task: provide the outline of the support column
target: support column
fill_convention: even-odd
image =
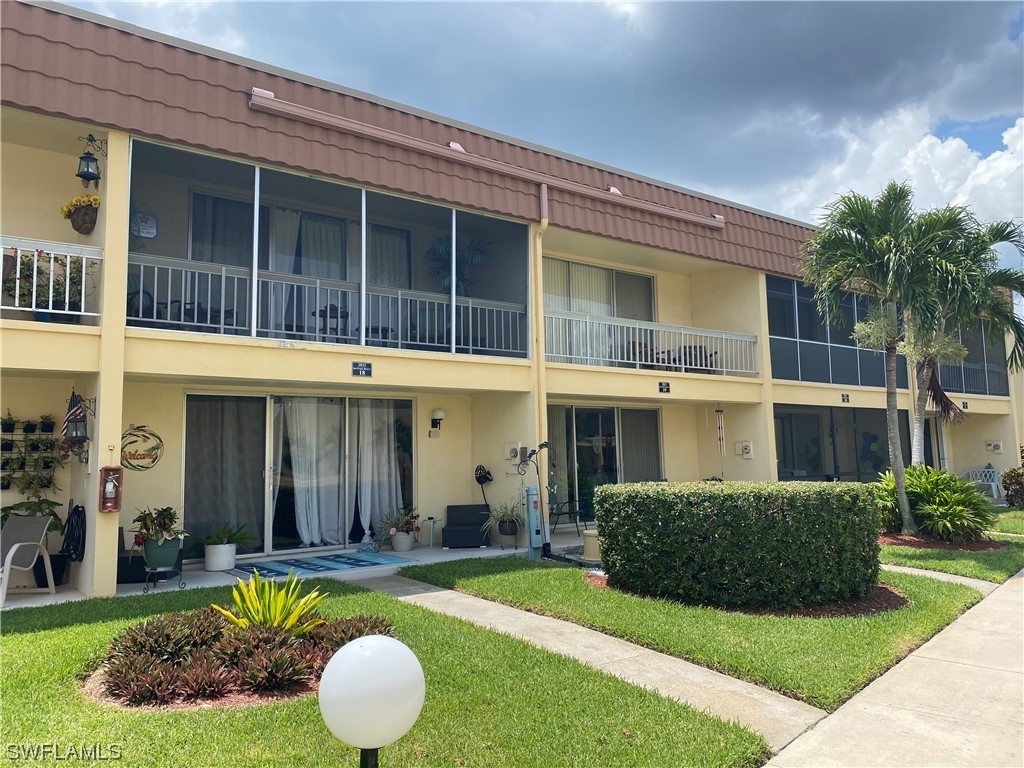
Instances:
[[[100,331],[99,362],[94,391],[86,393],[96,397],[96,415],[91,424],[90,456],[85,481],[85,505],[87,512],[86,552],[79,580],[79,590],[88,596],[113,596],[116,590],[119,514],[99,512],[99,467],[119,465],[122,428],[122,406],[124,375],[124,353],[126,314],[128,232],[129,228],[130,140],[127,134],[113,131],[108,134],[108,153],[100,193],[104,213],[103,226],[104,264],[96,287],[100,293]]]

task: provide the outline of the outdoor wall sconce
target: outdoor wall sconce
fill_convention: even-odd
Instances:
[[[87,188],[91,180],[98,190],[98,183],[101,177],[97,157],[92,153],[94,151],[107,158],[107,139],[97,140],[91,133],[84,137],[79,137],[80,141],[85,142],[85,149],[79,159],[79,167],[76,176],[81,179],[83,187]]]
[[[432,414],[431,421],[431,429],[440,429],[442,421],[446,418],[446,412],[442,409],[435,409]]]
[[[431,417],[430,428],[428,435],[429,438],[435,438],[439,437],[441,424],[446,415],[445,410],[437,408],[433,410]]]
[[[95,415],[95,398],[86,399],[78,395],[73,388],[71,396],[68,401],[68,411],[61,432],[64,443],[70,453],[78,455],[81,463],[88,463],[88,415]]]

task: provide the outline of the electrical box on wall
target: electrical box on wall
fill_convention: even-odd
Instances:
[[[506,460],[519,463],[521,446],[519,442],[506,442],[504,445],[504,456]]]
[[[1002,453],[1002,443],[999,441],[991,441],[986,443],[986,449],[991,452],[996,453]]]
[[[734,451],[735,455],[743,457],[745,459],[752,459],[752,441],[744,440],[742,441],[735,441],[734,446]]]

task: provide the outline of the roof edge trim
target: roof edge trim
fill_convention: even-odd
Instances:
[[[451,147],[375,126],[338,115],[276,98],[272,92],[253,86],[250,92],[249,107],[254,110],[342,132],[500,174],[594,199],[700,225],[712,229],[724,229],[725,218],[719,214],[707,216],[625,196],[534,171]]]

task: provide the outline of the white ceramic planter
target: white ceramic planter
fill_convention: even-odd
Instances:
[[[205,545],[205,571],[222,571],[229,570],[235,567],[237,544],[221,544],[217,545]]]
[[[397,532],[391,536],[390,539],[393,551],[400,552],[410,551],[413,547],[414,543],[414,533],[410,532]]]

